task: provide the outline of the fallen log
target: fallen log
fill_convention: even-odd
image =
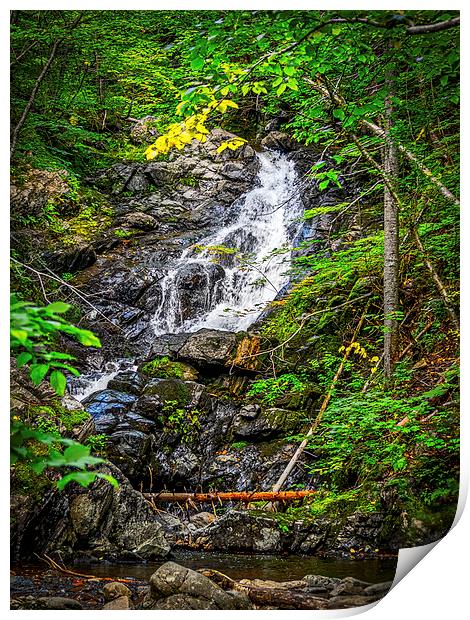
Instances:
[[[202,493],[180,492],[166,492],[143,493],[143,496],[150,501],[171,502],[180,502],[191,501],[196,502],[219,501],[241,501],[247,503],[257,501],[269,501],[273,502],[280,501],[285,502],[297,500],[309,496],[316,491],[310,490],[303,490],[301,491],[254,492],[208,492]]]

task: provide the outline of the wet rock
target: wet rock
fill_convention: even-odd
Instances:
[[[373,597],[377,596],[382,597],[389,591],[391,587],[393,582],[389,581],[390,582],[385,582],[376,584],[372,584],[364,589],[364,594],[368,596],[373,596]]]
[[[226,365],[230,358],[231,354],[237,345],[237,337],[235,333],[208,329],[202,329],[197,332],[190,335],[178,353],[178,357],[196,366],[202,367],[218,365]]]
[[[83,405],[94,420],[96,431],[100,433],[110,434],[115,430],[123,416],[123,414],[129,411],[136,400],[136,395],[129,394],[110,389],[105,389],[92,394],[83,401]]]
[[[158,356],[163,356],[176,357],[187,340],[190,336],[190,334],[178,333],[180,334],[166,334],[155,338],[152,343],[151,348],[146,360],[150,361]]]
[[[130,608],[128,596],[121,596],[112,600],[111,600],[104,605],[102,609],[105,610],[126,610]]]
[[[136,414],[156,422],[160,420],[163,403],[162,399],[156,394],[144,394],[134,403],[132,411]]]
[[[194,525],[198,530],[214,522],[216,518],[214,514],[207,512],[200,512],[190,516],[190,523]]]
[[[144,609],[247,609],[253,608],[246,597],[226,592],[206,577],[199,573],[181,566],[173,562],[166,562],[150,577],[150,591],[143,603]]]
[[[73,599],[68,598],[64,597],[42,597],[37,599],[37,606],[39,609],[56,610],[63,610],[84,609],[80,602]]]
[[[123,596],[130,597],[132,593],[130,589],[121,582],[113,582],[105,584],[102,591],[106,601],[110,601]]]
[[[108,389],[135,395],[139,395],[142,391],[145,384],[145,379],[138,372],[130,370],[131,371],[124,371],[120,372],[108,382]]]
[[[92,266],[97,260],[96,252],[91,245],[80,245],[76,246],[68,247],[55,251],[47,252],[42,255],[42,260],[50,266],[50,268],[59,273],[74,273]]]
[[[296,148],[296,144],[288,134],[277,131],[271,131],[268,135],[263,138],[261,142],[261,146],[268,149],[279,151],[285,153],[292,151]]]
[[[359,607],[371,604],[373,601],[369,597],[357,595],[355,596],[334,596],[329,599],[327,605],[329,609],[341,609],[355,607]]]
[[[286,435],[292,432],[300,429],[303,423],[301,412],[274,408],[270,408],[258,413],[252,409],[249,410],[249,416],[246,415],[246,410],[242,410],[234,420],[233,427],[235,436],[242,438],[249,438],[255,440],[270,438],[282,435]]]
[[[225,275],[224,269],[219,265],[214,264],[206,265],[196,263],[192,263],[181,268],[176,278],[175,285],[179,291],[180,316],[182,321],[197,317],[203,311],[216,305],[220,299],[220,295],[221,291],[217,288],[217,283],[223,279]]]
[[[152,436],[140,430],[128,429],[130,430],[117,430],[109,435],[107,447],[107,455],[111,462],[117,464],[124,474],[128,477],[135,480],[144,474],[146,467],[146,463],[151,452]],[[127,422],[128,426],[132,419]]]
[[[151,215],[140,212],[135,212],[127,214],[122,220],[116,222],[122,225],[139,230],[145,231],[149,231],[154,229],[157,225],[157,220]]]

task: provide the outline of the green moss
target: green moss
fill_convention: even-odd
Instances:
[[[149,395],[158,395],[164,403],[170,402],[174,402],[181,406],[186,405],[190,396],[188,387],[184,382],[178,379],[162,379],[158,380],[150,381],[145,388],[144,394]]]
[[[89,414],[84,410],[79,409],[75,410],[69,410],[64,407],[58,402],[54,402],[49,406],[30,406],[28,410],[28,416],[36,427],[44,432],[59,433],[59,429],[62,425],[68,433],[76,427],[80,426],[90,418]]]
[[[142,365],[140,371],[153,378],[176,378],[186,380],[196,380],[200,374],[193,368],[185,363],[171,361],[167,356],[157,358]]]
[[[53,483],[49,480],[45,474],[37,474],[27,465],[29,464],[23,462],[15,465],[11,468],[11,489],[12,495],[25,495],[29,497],[34,504],[41,499],[46,491],[51,488]]]

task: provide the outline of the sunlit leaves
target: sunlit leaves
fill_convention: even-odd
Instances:
[[[227,148],[234,151],[244,145],[247,141],[241,138],[236,138],[231,140],[223,142],[217,149],[217,153],[221,153]]]

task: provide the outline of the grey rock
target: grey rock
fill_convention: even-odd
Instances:
[[[151,609],[232,609],[249,608],[247,600],[239,595],[235,596],[223,590],[202,574],[172,562],[166,562],[150,577],[150,592],[144,603],[144,608]]]
[[[105,584],[102,591],[106,601],[110,601],[120,597],[130,597],[132,593],[129,588],[120,582],[113,582]]]
[[[241,410],[234,420],[233,427],[235,436],[242,438],[250,438],[256,440],[270,438],[281,435],[285,435],[293,431],[299,430],[303,423],[301,414],[297,411],[293,411],[275,408],[269,408],[251,417],[247,416],[245,411]]]
[[[115,375],[109,382],[107,387],[109,389],[130,394],[138,395],[141,393],[145,383],[145,379],[138,372],[130,370],[132,371],[122,371]]]
[[[237,344],[237,337],[235,333],[208,329],[202,329],[194,334],[191,334],[177,354],[179,358],[199,367],[227,364]]]
[[[97,259],[96,253],[94,249],[91,245],[82,244],[80,245],[68,247],[55,251],[47,252],[42,255],[42,260],[50,266],[50,268],[59,273],[75,273],[93,265]]]
[[[327,603],[329,609],[341,609],[355,607],[359,607],[371,604],[371,599],[365,596],[355,595],[357,596],[335,596],[330,598]]]
[[[266,137],[262,139],[261,144],[264,148],[275,150],[283,152],[289,152],[295,149],[296,147],[295,143],[292,139],[288,134],[277,131],[271,131]]]
[[[381,583],[373,584],[369,586],[364,589],[364,595],[376,597],[377,596],[381,597],[385,595],[389,591],[391,587],[393,582],[389,581],[390,582],[385,582]]]
[[[38,609],[39,608],[50,610],[63,610],[84,609],[80,602],[73,599],[68,598],[64,597],[40,597],[37,600]]]
[[[306,582],[309,588],[319,587],[328,590],[332,590],[341,583],[341,579],[332,577],[328,577],[319,575],[313,575],[309,574],[311,575],[306,575],[301,579]]]
[[[122,225],[144,231],[149,231],[154,229],[157,225],[157,220],[151,215],[140,212],[133,212],[125,216],[121,223]]]
[[[130,608],[128,596],[121,596],[112,600],[111,600],[104,605],[102,609],[105,610],[126,610]]]
[[[190,521],[198,530],[214,522],[216,518],[214,514],[207,512],[203,511],[190,516]]]

